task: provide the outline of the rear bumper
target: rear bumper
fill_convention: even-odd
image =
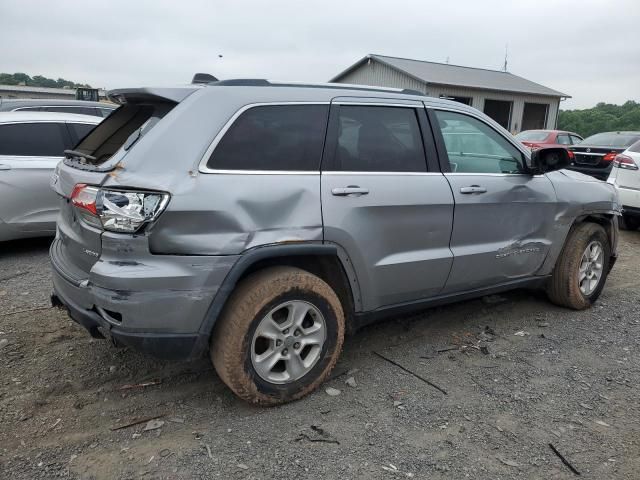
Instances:
[[[186,359],[200,356],[205,352],[197,351],[196,347],[198,343],[198,334],[173,334],[128,332],[122,329],[113,326],[94,311],[83,309],[61,294],[54,287],[54,292],[51,297],[52,306],[60,306],[65,308],[72,320],[87,329],[92,336],[98,338],[104,338],[103,332],[107,332],[117,344],[121,344],[163,359]]]
[[[85,278],[78,278],[79,269],[73,265],[68,265],[70,261],[57,237],[50,249],[53,285],[52,302],[63,305],[68,311],[71,318],[95,336],[100,336],[100,332],[108,333],[116,342],[161,358],[174,359],[202,356],[208,346],[208,332],[202,332],[201,328],[209,307],[220,285],[237,258],[233,256],[203,257],[152,255],[137,242],[146,242],[146,239],[128,239],[129,258],[110,259],[110,249],[103,249],[102,255]],[[130,257],[134,252],[136,260]]]

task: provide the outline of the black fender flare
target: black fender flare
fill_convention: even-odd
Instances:
[[[243,274],[254,264],[262,260],[281,257],[302,256],[332,256],[338,258],[348,278],[354,301],[359,303],[359,297],[354,290],[353,284],[356,280],[351,263],[343,249],[332,243],[308,242],[294,243],[267,245],[253,248],[242,253],[237,261],[226,276],[215,295],[204,318],[198,333],[198,339],[190,357],[198,357],[203,355],[209,348],[210,337],[216,322],[229,298]]]

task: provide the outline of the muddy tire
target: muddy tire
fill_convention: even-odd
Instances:
[[[222,380],[239,397],[253,404],[268,406],[280,404],[296,400],[315,390],[324,382],[336,363],[343,345],[345,322],[342,305],[333,289],[321,279],[301,269],[290,267],[271,267],[252,274],[238,284],[217,322],[212,335],[210,354],[214,367]]]
[[[551,278],[547,286],[547,294],[551,301],[558,305],[578,310],[589,308],[599,297],[604,287],[609,269],[611,250],[609,240],[605,231],[602,226],[592,223],[581,223],[572,228],[558,259]]]

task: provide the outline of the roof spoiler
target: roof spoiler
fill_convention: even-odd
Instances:
[[[201,88],[196,86],[188,87],[166,88],[140,88],[120,89],[112,90],[107,93],[108,98],[113,102],[118,104],[133,103],[156,102],[170,102],[179,103],[191,94]]]
[[[218,81],[218,79],[212,75],[211,75],[207,73],[196,73],[193,77],[192,81],[190,82],[193,84],[209,84],[207,83]]]

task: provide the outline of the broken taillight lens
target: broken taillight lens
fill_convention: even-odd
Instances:
[[[71,197],[72,204],[76,207],[84,220],[91,225],[108,231],[128,233],[133,233],[139,230],[143,225],[156,219],[168,203],[169,195],[161,192],[136,191],[132,190],[117,190],[106,188],[100,188],[83,184],[78,184],[74,187]]]

